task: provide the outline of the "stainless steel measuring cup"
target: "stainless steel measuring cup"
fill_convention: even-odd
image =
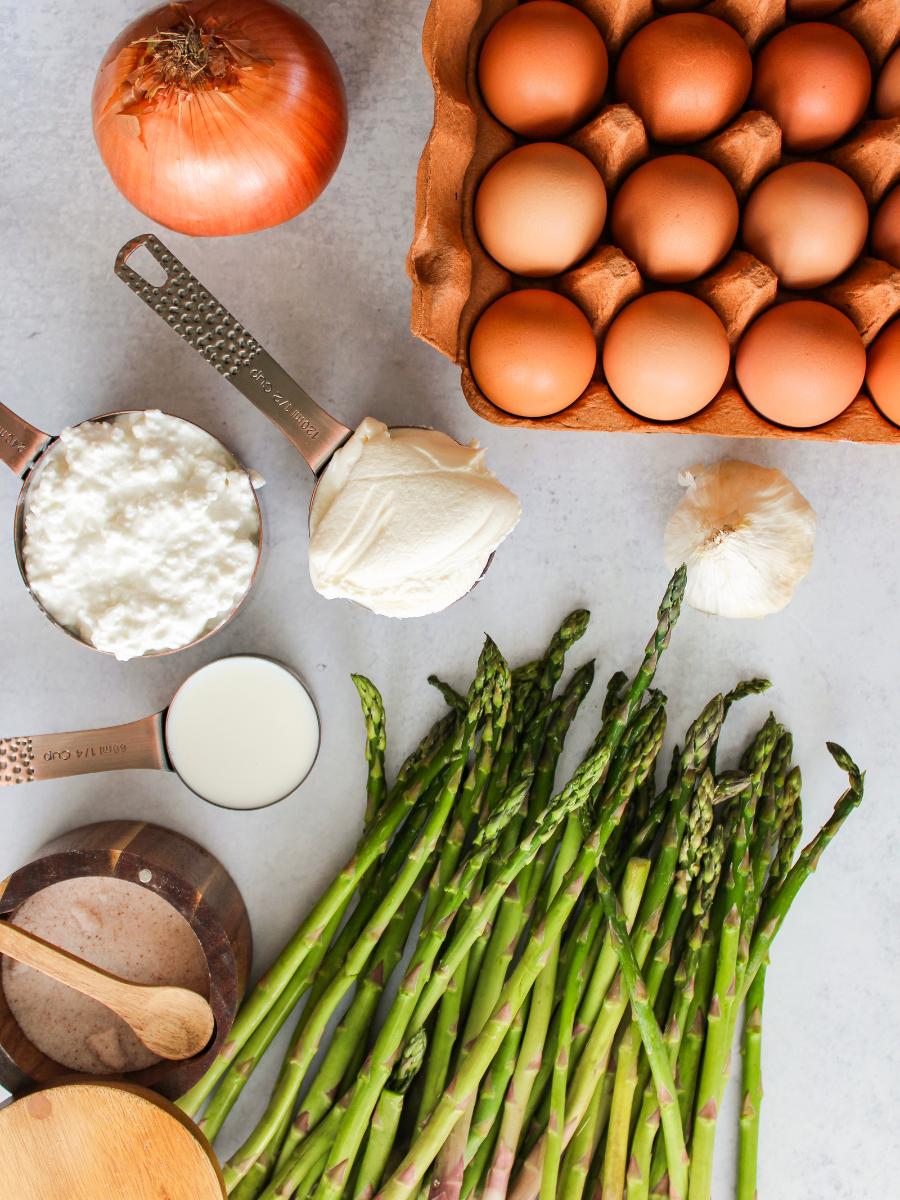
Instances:
[[[99,649],[83,637],[77,629],[63,624],[43,605],[29,583],[24,557],[25,522],[29,489],[37,478],[48,452],[58,439],[58,435],[49,434],[32,425],[0,402],[0,458],[22,481],[14,516],[14,548],[19,572],[32,598],[48,620],[81,644],[106,655],[112,652]],[[222,446],[225,452],[233,462],[236,469],[247,475],[256,506],[257,524],[257,553],[255,565],[245,592],[221,618],[184,646],[149,652],[140,657],[159,657],[196,645],[223,627],[230,621],[249,594],[259,570],[263,546],[263,526],[261,509],[253,481],[246,469],[229,448]],[[142,410],[123,409],[99,415],[78,424],[107,422]],[[187,424],[199,428],[194,422],[178,417]]]
[[[77,731],[0,738],[0,788],[102,772],[136,769],[171,771],[196,795],[214,806],[234,810],[253,810],[269,807],[293,793],[311,771],[317,757],[321,738],[321,723],[314,699],[299,675],[281,662],[262,655],[234,655],[227,658],[262,660],[282,670],[296,682],[309,699],[319,730],[314,751],[306,768],[281,795],[255,804],[226,804],[202,793],[177,769],[167,742],[167,729],[169,713],[182,693],[198,676],[228,659],[217,659],[199,668],[185,679],[165,709],[128,723]],[[243,743],[225,746],[226,751],[246,758],[247,746]]]
[[[152,233],[132,238],[118,253],[114,269],[116,274],[183,339],[197,351],[280,430],[304,458],[317,480],[309,505],[312,514],[319,480],[335,452],[351,437],[353,431],[317,404],[234,317]],[[166,273],[165,281],[156,286],[129,265],[130,256],[143,247]],[[488,558],[475,587],[493,562],[493,554]]]

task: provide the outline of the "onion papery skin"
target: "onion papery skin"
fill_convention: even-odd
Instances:
[[[259,231],[292,219],[318,197],[336,171],[347,138],[346,94],[337,65],[323,40],[309,24],[273,0],[189,0],[182,4],[166,4],[135,20],[110,47],[99,69],[92,98],[94,131],[101,157],[118,189],[142,214],[171,229],[195,236],[225,236]],[[199,76],[196,85],[164,85],[150,95],[136,89],[133,80],[150,53],[146,41],[157,33],[183,28],[190,20],[201,30],[219,33],[239,48],[240,64],[217,82]]]

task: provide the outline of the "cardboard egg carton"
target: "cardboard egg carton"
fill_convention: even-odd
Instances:
[[[731,370],[719,395],[695,416],[673,423],[646,421],[617,403],[603,380],[600,354],[595,378],[574,405],[539,420],[516,417],[496,407],[480,391],[468,366],[468,344],[474,323],[491,302],[517,287],[549,287],[573,299],[588,317],[600,345],[616,313],[646,289],[636,265],[614,245],[601,243],[584,262],[555,279],[527,280],[504,271],[481,247],[474,225],[474,194],[487,168],[522,141],[493,118],[481,100],[477,84],[477,61],[486,33],[517,0],[432,0],[423,29],[423,54],[435,91],[434,124],[420,161],[417,182],[415,231],[406,266],[413,283],[411,331],[461,366],[462,389],[472,410],[495,424],[551,429],[694,433],[735,437],[777,437],[900,443],[900,429],[885,419],[864,392],[836,419],[813,429],[787,429],[765,421],[744,401]],[[783,161],[780,128],[767,113],[750,110],[740,113],[726,129],[697,146],[677,147],[678,152],[697,153],[724,171],[742,204],[757,181]],[[750,322],[780,294],[773,270],[737,247],[714,271],[683,287],[708,303],[723,321],[733,350]],[[833,303],[855,323],[866,346],[900,310],[900,270],[864,254],[841,278],[806,295]],[[856,180],[873,209],[900,178],[900,117],[887,120],[865,119],[838,145],[815,156],[842,168]],[[611,102],[565,140],[595,162],[611,195],[625,175],[653,152],[641,119],[625,104]],[[831,19],[857,37],[870,57],[874,77],[900,37],[900,4],[895,0],[858,0]],[[660,14],[650,0],[574,0],[601,30],[610,55],[612,81],[619,51],[638,28]],[[751,50],[786,23],[786,0],[715,0],[700,10],[728,21],[743,35]]]

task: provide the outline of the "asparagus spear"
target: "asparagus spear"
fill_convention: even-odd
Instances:
[[[603,1129],[608,1123],[612,1103],[613,1077],[610,1071],[604,1070],[598,1080],[584,1116],[567,1147],[563,1160],[558,1200],[581,1200],[588,1185],[588,1177],[596,1155]]]
[[[324,1058],[292,1124],[291,1134],[284,1139],[277,1161],[278,1167],[286,1162],[307,1131],[313,1129],[331,1107],[344,1082],[355,1075],[363,1060],[369,1032],[385,987],[398,963],[422,901],[431,871],[426,867],[393,919],[372,960],[367,966],[365,975],[360,981],[352,1003],[340,1021]]]
[[[550,1090],[550,1111],[547,1129],[547,1148],[542,1170],[541,1200],[556,1200],[562,1151],[562,1124],[565,1112],[565,1100],[575,1018],[585,979],[585,971],[592,943],[600,926],[600,906],[590,906],[587,920],[580,925],[576,937],[575,948],[568,966],[566,980],[560,1005]]]
[[[408,1041],[376,1106],[353,1191],[354,1200],[368,1200],[376,1191],[385,1171],[398,1129],[405,1096],[424,1060],[427,1038],[424,1030],[421,1030]]]
[[[695,976],[709,924],[713,899],[718,885],[725,848],[722,826],[717,826],[704,848],[690,915],[693,922],[676,972],[669,1016],[664,1032],[664,1040],[671,1065],[675,1070],[691,1005],[695,995]],[[654,1088],[649,1080],[645,1087],[640,1110],[632,1138],[626,1185],[627,1200],[644,1200],[649,1195],[652,1153],[659,1125],[660,1116]],[[687,1115],[685,1107],[680,1104],[679,1110],[684,1123]]]
[[[766,678],[754,677],[740,682],[725,695],[725,711],[726,715],[733,704],[747,697],[764,693],[770,689],[772,685],[771,681]]]
[[[836,743],[828,742],[827,748],[838,766],[848,774],[849,786],[837,801],[832,814],[808,845],[800,853],[796,861],[763,909],[751,945],[747,970],[744,981],[742,1000],[763,963],[767,961],[771,945],[801,887],[815,871],[823,854],[849,816],[862,800],[864,788],[864,776],[846,751]]]
[[[463,1038],[463,1045],[479,1033],[491,1011],[504,981],[525,917],[523,894],[528,888],[529,865],[503,896],[485,956],[486,967],[481,973],[467,1017]],[[594,663],[589,663],[576,671],[549,720],[532,791],[531,803],[540,809],[551,793],[557,764],[568,730],[593,681]],[[473,1097],[438,1158],[431,1187],[433,1199],[439,1196],[447,1200],[457,1196],[461,1187],[475,1101]],[[441,1079],[442,1087],[426,1093],[421,1108],[423,1118],[427,1118],[439,1099],[447,1073]],[[441,1003],[442,1007],[448,995],[460,994],[458,988],[450,988]],[[464,969],[468,959],[456,971]],[[548,842],[540,853],[553,844]]]
[[[761,1045],[765,971],[764,967],[758,973],[747,994],[742,1041],[742,1080],[743,1094],[739,1122],[739,1159],[737,1189],[738,1200],[758,1200],[756,1187],[759,1131],[759,1115],[762,1098]]]
[[[426,681],[440,693],[450,709],[463,714],[466,709],[466,698],[451,685],[434,674],[430,674]]]
[[[380,693],[373,683],[364,676],[355,673],[350,677],[359,695],[366,727],[366,740],[365,755],[368,767],[367,788],[366,825],[370,824],[375,815],[380,809],[386,796],[386,784],[384,768],[386,745],[386,721],[383,701]]]
[[[622,977],[650,1064],[657,1095],[668,1163],[670,1200],[683,1200],[687,1193],[688,1173],[688,1158],[672,1069],[640,968],[616,895],[604,873],[598,867],[597,878],[601,900],[609,925],[614,947],[617,951]]]
[[[722,923],[712,999],[707,1017],[707,1030],[697,1097],[693,1131],[690,1200],[709,1200],[712,1172],[712,1157],[719,1107],[726,1077],[732,1034],[731,1016],[736,999],[742,925],[753,895],[753,882],[749,851],[757,803],[768,767],[781,731],[771,714],[744,759],[752,775],[737,818],[724,892],[724,919]],[[671,1185],[671,1162],[669,1168]]]
[[[764,961],[746,995],[742,1044],[743,1080],[743,1096],[739,1123],[738,1200],[756,1200],[761,1103],[763,1095],[761,1050],[762,1024],[766,969]],[[773,787],[780,788],[774,802],[773,839],[777,846],[767,887],[769,894],[777,889],[790,867],[798,846],[802,830],[799,769],[795,768],[785,778],[783,770],[775,773]]]
[[[527,1008],[527,1003],[516,1015],[479,1089],[466,1147],[465,1159],[466,1163],[460,1196],[466,1198],[480,1184],[492,1156],[499,1129],[499,1123],[507,1082],[513,1072],[524,1030],[524,1024]]]
[[[793,750],[793,737],[788,733],[783,733],[776,744],[765,780],[760,800],[757,824],[751,843],[751,860],[753,875],[753,894],[757,899],[761,899],[768,871],[773,862],[789,797],[785,789]]]
[[[604,1088],[605,1072],[592,1095],[587,1112],[572,1139],[563,1162],[559,1193],[568,1200],[580,1200],[583,1190],[589,1165],[594,1153],[604,1101],[607,1108],[611,1099],[611,1078],[608,1088]],[[627,866],[620,889],[620,900],[629,932],[635,920],[651,864],[645,859],[633,859]],[[603,939],[595,976],[600,975],[606,981],[605,994],[615,975],[617,957],[608,936]],[[604,996],[599,999],[596,1010],[590,1009],[592,1015],[584,1016],[589,997],[586,992],[579,1009],[578,1021],[585,1019],[592,1025]],[[549,1128],[549,1112],[548,1108],[547,1131],[547,1146],[551,1154],[556,1154]],[[542,1164],[543,1175],[554,1167]],[[594,911],[602,917],[601,907],[597,904]],[[558,1111],[565,1112],[564,1103]],[[559,1140],[562,1147],[562,1130]]]
[[[603,721],[613,715],[614,711],[622,702],[624,691],[628,682],[628,676],[624,671],[618,670],[609,678],[601,714]]]
[[[311,1134],[298,1147],[288,1162],[277,1168],[275,1175],[260,1195],[260,1200],[288,1200],[297,1193],[305,1195],[309,1189],[307,1185],[314,1184],[321,1175],[331,1141],[346,1108],[347,1100],[346,1095],[334,1106]],[[244,1184],[229,1193],[229,1197],[237,1197]]]
[[[455,871],[471,826],[479,810],[491,777],[496,752],[503,735],[509,714],[511,679],[509,669],[497,674],[487,703],[481,741],[474,762],[467,775],[449,832],[441,847],[440,868],[429,891],[425,914],[426,921],[436,907],[444,887]]]
[[[685,819],[680,823],[683,831],[678,852],[678,864],[673,886],[669,894],[646,974],[647,1000],[654,1007],[666,979],[677,930],[684,924],[690,887],[700,871],[713,819],[713,805],[722,803],[746,787],[746,776],[722,777],[717,784],[708,768],[701,775]],[[635,1093],[638,1089],[640,1073],[638,1069],[642,1036],[636,1015],[620,1044],[613,1098],[613,1117],[618,1119],[616,1129],[608,1131],[603,1173],[603,1185],[606,1196],[622,1197],[628,1168],[633,1182],[638,1169],[637,1162],[628,1163],[628,1150]],[[704,743],[708,746],[715,744],[724,709],[719,697],[707,707],[712,721]],[[696,767],[682,779],[682,793],[690,788]],[[666,1044],[670,1067],[674,1070],[675,1063],[667,1039]],[[689,747],[693,739],[690,735],[685,741]],[[676,837],[680,827],[676,822]]]

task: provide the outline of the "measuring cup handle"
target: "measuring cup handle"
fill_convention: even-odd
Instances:
[[[165,755],[163,733],[163,713],[158,713],[131,723],[90,730],[16,737],[0,739],[0,787],[112,770],[133,769],[170,769]]]
[[[352,431],[320,407],[213,295],[191,274],[180,260],[152,234],[141,235],[128,242],[117,254],[114,271],[151,308],[225,377],[287,437],[317,476]],[[149,252],[166,274],[164,282],[156,286],[129,265],[129,257],[141,247]]]
[[[0,402],[0,460],[8,466],[20,478],[24,477],[35,460],[52,439],[50,435],[33,426]]]

